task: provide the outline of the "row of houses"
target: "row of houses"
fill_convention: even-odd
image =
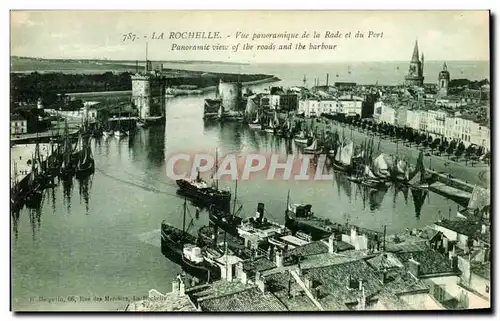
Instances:
[[[298,112],[299,114],[303,114],[307,117],[312,117],[319,116],[322,114],[335,114],[340,113],[353,116],[362,114],[362,110],[364,98],[352,95],[342,95],[344,96],[334,97],[323,99],[304,99],[299,101]]]
[[[490,150],[490,129],[488,124],[474,116],[461,114],[457,112],[452,113],[444,110],[426,109],[413,109],[403,106],[396,108],[392,104],[382,101],[376,101],[374,108],[374,113],[373,117],[376,122],[382,122],[402,127],[406,126],[433,136],[450,140],[454,139],[462,141],[466,147],[472,144],[483,147],[487,150]]]

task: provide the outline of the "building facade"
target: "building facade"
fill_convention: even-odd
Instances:
[[[22,134],[27,133],[27,120],[20,116],[16,115],[12,115],[10,119],[10,128],[11,134]]]
[[[364,99],[360,97],[351,95],[346,95],[338,98],[338,112],[344,114],[348,116],[360,115],[361,116],[363,104]]]

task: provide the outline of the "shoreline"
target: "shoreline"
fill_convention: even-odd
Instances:
[[[132,90],[126,90],[124,91],[114,91],[92,92],[86,92],[66,93],[67,96],[80,97],[90,96],[113,95],[131,95]],[[216,86],[210,86],[206,87],[189,90],[183,89],[173,89],[175,97],[176,96],[199,95],[213,91],[216,89]],[[242,86],[251,86],[261,84],[278,82],[282,80],[275,76],[266,78],[247,82],[242,82]],[[182,91],[176,93],[175,90]]]

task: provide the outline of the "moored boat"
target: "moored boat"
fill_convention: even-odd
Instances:
[[[161,224],[161,252],[170,260],[175,263],[180,265],[187,273],[200,279],[206,281],[217,279],[220,277],[220,268],[210,263],[205,259],[203,249],[197,245],[197,239],[186,231],[186,219],[187,203],[185,199],[184,203],[183,224],[182,230],[169,224],[164,221]]]

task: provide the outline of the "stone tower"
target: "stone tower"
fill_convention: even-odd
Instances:
[[[146,42],[146,58],[145,62],[144,73],[137,72],[136,74],[131,76],[132,88],[132,102],[137,109],[139,113],[139,117],[143,119],[149,117],[151,112],[151,103],[152,97],[151,92],[152,74],[151,76],[152,66],[151,61],[148,60],[148,47]]]
[[[423,60],[424,58],[422,53],[422,60],[419,59],[418,42],[415,40],[415,44],[412,57],[410,62],[409,67],[408,73],[405,78],[405,84],[409,86],[419,86],[419,87],[423,86],[424,77],[423,76]]]
[[[148,74],[136,74],[131,76],[132,84],[132,102],[139,112],[139,116],[143,119],[150,116],[151,100],[151,76]]]
[[[442,96],[447,96],[448,94],[448,89],[450,78],[450,74],[447,70],[447,68],[446,61],[443,65],[443,69],[439,72],[438,79],[439,95]]]

